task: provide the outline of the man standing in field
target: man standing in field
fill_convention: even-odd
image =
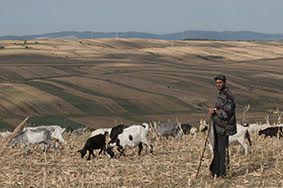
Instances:
[[[209,108],[208,112],[213,122],[212,130],[213,128],[214,136],[214,142],[213,147],[214,153],[214,157],[211,163],[210,168],[211,174],[221,179],[226,176],[226,167],[229,168],[229,154],[228,149],[229,145],[228,140],[229,142],[229,136],[233,135],[237,133],[236,124],[235,106],[234,98],[228,87],[226,87],[226,77],[221,74],[214,78],[216,85],[217,90],[218,89],[219,93],[216,99],[216,103],[214,108]]]

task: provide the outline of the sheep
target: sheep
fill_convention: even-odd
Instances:
[[[100,155],[102,151],[105,151],[106,139],[106,133],[107,135],[106,131],[104,134],[99,134],[89,138],[86,142],[83,148],[83,149],[76,151],[79,152],[81,154],[81,158],[83,158],[85,155],[87,151],[89,151],[89,155],[87,159],[88,160],[92,159],[91,158],[91,153],[95,159],[95,156],[93,152],[94,149],[100,149],[99,154]]]
[[[32,130],[44,128],[49,130],[51,133],[51,137],[56,139],[57,140],[58,140],[63,143],[66,144],[66,143],[62,135],[65,130],[65,128],[63,128],[57,125],[41,125],[43,126],[29,127],[25,127],[24,130]]]
[[[235,135],[229,136],[229,144],[234,143],[238,143],[243,147],[245,155],[249,154],[248,153],[248,147],[246,143],[245,144],[245,139],[248,139],[249,144],[251,147],[252,143],[250,137],[249,130],[248,132],[248,127],[243,127],[242,125],[238,124],[237,125],[237,133]],[[202,128],[201,132],[205,132],[208,128],[208,124],[205,123],[204,126],[204,128]],[[213,152],[213,149],[211,143],[208,143],[208,146],[211,152]]]
[[[259,136],[263,134],[264,136],[265,139],[268,136],[272,137],[275,136],[275,137],[279,136],[279,138],[283,137],[283,126],[276,126],[274,127],[269,127],[263,130],[260,130],[258,134],[259,134]]]
[[[125,147],[128,146],[134,148],[132,147],[139,146],[138,155],[140,155],[143,147],[142,144],[145,144],[149,149],[151,154],[153,151],[153,147],[149,143],[147,139],[147,135],[149,130],[149,124],[145,123],[141,124],[143,125],[133,125],[122,130],[122,132],[117,134],[117,136],[113,137],[114,139],[111,138],[110,142],[108,144],[106,149],[106,153],[109,158],[113,158],[115,154],[114,155],[113,148],[115,146],[117,146],[120,153],[120,158],[124,153]],[[112,129],[111,134],[113,130],[114,129]]]
[[[51,141],[51,133],[48,129],[42,128],[37,128],[39,129],[31,130],[27,130],[19,132],[19,134],[12,139],[12,141],[11,145],[13,149],[17,144],[21,142],[24,144],[24,148],[26,149],[27,147],[27,154],[31,153],[30,152],[29,147],[30,149],[30,144],[37,144],[44,143],[45,145],[45,147],[43,151],[46,152],[50,144],[56,151],[56,149],[54,145]]]
[[[110,135],[111,131],[111,128],[101,128],[97,129],[92,132],[91,133],[90,137],[92,137],[99,134],[103,134],[106,133]]]

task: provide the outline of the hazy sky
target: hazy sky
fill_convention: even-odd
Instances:
[[[0,0],[0,36],[7,35],[20,35],[39,34],[63,31],[86,31],[109,32],[119,32],[132,31],[147,32],[159,34],[175,32],[181,32],[185,30],[235,31],[241,30],[252,31],[267,33],[278,33],[283,34],[283,26],[282,22],[283,14],[283,0]]]

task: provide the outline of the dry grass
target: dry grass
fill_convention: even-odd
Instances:
[[[252,135],[252,140],[254,144],[250,149],[250,154],[244,156],[241,146],[235,145],[231,145],[231,171],[229,171],[230,177],[224,180],[215,180],[209,175],[208,167],[211,160],[211,154],[206,150],[200,173],[199,178],[195,180],[195,176],[204,142],[204,135],[200,133],[193,136],[184,136],[183,140],[179,142],[174,139],[165,140],[165,139],[153,141],[154,155],[149,154],[148,149],[144,149],[141,156],[137,156],[137,149],[127,149],[125,157],[114,159],[109,159],[105,154],[89,161],[80,158],[80,154],[75,151],[82,148],[90,133],[81,136],[77,136],[65,134],[64,136],[69,144],[59,149],[56,154],[51,148],[46,154],[42,154],[41,148],[32,147],[32,154],[28,156],[24,156],[23,148],[5,148],[6,139],[1,139],[0,156],[0,187],[283,187],[283,162],[282,141],[275,138],[271,138],[264,139],[256,135]],[[99,151],[95,151],[96,156]]]

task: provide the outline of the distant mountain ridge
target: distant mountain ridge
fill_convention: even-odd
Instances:
[[[233,40],[231,41],[240,40],[262,40],[283,41],[283,34],[267,34],[255,32],[247,31],[225,31],[221,32],[213,31],[201,31],[195,30],[193,31],[187,31],[175,33],[161,34],[156,34],[141,32],[129,31],[131,32],[96,32],[86,31],[82,32],[70,31],[66,31],[50,33],[34,35],[28,35],[18,36],[14,35],[0,36],[0,40],[25,40],[46,39],[80,39],[103,38],[136,38],[149,39],[172,40],[193,40],[197,39],[208,40]]]

